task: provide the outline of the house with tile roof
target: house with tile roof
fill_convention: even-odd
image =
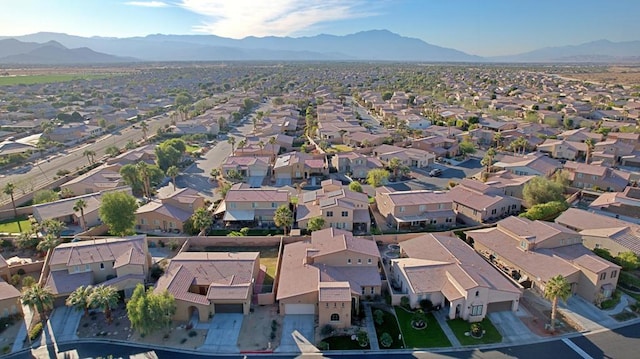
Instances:
[[[198,192],[190,188],[183,188],[176,190],[168,195],[153,199],[138,208],[135,213],[136,223],[136,230],[145,232],[156,231],[182,233],[184,228],[183,225],[193,214],[197,209],[205,206],[203,197],[198,194]]]
[[[323,176],[329,174],[329,167],[325,156],[316,156],[304,153],[297,152],[286,153],[278,156],[273,167],[273,171],[276,183],[281,183],[284,185],[291,185],[293,180],[307,179],[313,176]]]
[[[411,167],[417,167],[421,168],[426,167],[435,162],[435,155],[432,153],[418,149],[412,148],[405,148],[389,145],[382,145],[373,149],[373,155],[383,162],[388,163],[393,158],[398,158],[402,164]]]
[[[441,136],[430,136],[418,139],[412,140],[412,148],[423,150],[434,154],[438,157],[444,157],[448,158],[457,155],[459,151],[459,146],[457,140]]]
[[[86,194],[94,193],[119,187],[125,186],[126,184],[119,172],[121,165],[117,164],[103,165],[91,170],[84,174],[70,180],[60,186],[61,190],[69,191],[74,195],[78,196]]]
[[[139,235],[125,238],[105,238],[66,243],[61,244],[52,250],[45,274],[47,279],[45,285],[55,296],[57,305],[63,305],[64,301],[68,295],[80,286],[97,285],[113,286],[120,291],[124,291],[124,296],[129,298],[138,283],[145,283],[151,262],[151,257],[148,252],[147,240],[145,235]]]
[[[545,142],[537,146],[537,150],[542,153],[548,155],[552,158],[570,160],[575,160],[585,158],[587,151],[587,145],[582,142],[577,142],[560,139],[547,139]]]
[[[353,178],[360,179],[366,178],[369,171],[376,168],[382,168],[384,165],[380,160],[374,157],[370,157],[356,152],[344,152],[335,154],[331,158],[331,166],[336,169],[338,173],[349,175]]]
[[[128,164],[135,164],[141,161],[143,161],[148,164],[155,164],[156,158],[155,149],[155,145],[150,144],[135,148],[122,153],[115,157],[107,159],[107,164],[118,164],[121,166]]]
[[[174,320],[187,321],[195,319],[206,323],[215,313],[238,313],[249,314],[253,292],[254,284],[259,272],[259,252],[181,252],[171,259],[163,276],[159,278],[154,291],[160,293],[166,290],[176,299],[176,312],[173,317]]]
[[[602,190],[611,191],[623,191],[628,184],[630,179],[629,173],[598,165],[567,161],[562,168],[568,172],[568,179],[573,187],[579,188],[590,189],[598,188]]]
[[[427,228],[444,229],[453,227],[456,223],[456,214],[453,210],[453,202],[446,192],[441,191],[419,190],[397,191],[390,187],[383,186],[376,188],[375,200],[377,208],[381,215],[387,220],[387,224],[396,228],[396,230],[404,229]]]
[[[608,216],[576,208],[570,208],[555,219],[555,222],[568,228],[578,232],[582,236],[584,245],[591,250],[597,248],[607,250],[613,257],[617,256],[621,253],[631,251],[640,256],[640,225],[628,222]]]
[[[584,246],[580,234],[568,228],[555,223],[539,221],[531,221],[525,218],[509,217],[498,222],[497,227],[466,231],[467,239],[473,243],[475,249],[492,263],[518,281],[525,287],[531,287],[543,293],[546,284],[553,276],[561,275],[571,284],[571,293],[579,295],[590,302],[611,297],[616,288],[621,267],[598,256]]]
[[[498,159],[492,166],[501,170],[507,170],[517,175],[528,175],[549,177],[558,169],[562,167],[562,164],[557,160],[551,158],[541,153],[536,152],[522,156],[505,155]]]
[[[258,157],[254,156],[229,156],[221,166],[223,176],[227,176],[231,170],[234,170],[244,177],[263,177],[268,174],[270,166],[270,158],[267,156],[262,156]]]
[[[476,224],[494,221],[512,214],[517,214],[520,212],[522,203],[520,199],[505,194],[505,188],[495,187],[479,181],[468,179],[462,179],[460,183],[450,190],[447,195],[453,202],[453,209],[456,213],[458,220],[468,224]]]
[[[22,313],[22,306],[20,301],[21,297],[21,292],[8,282],[10,279],[10,274],[8,265],[3,256],[0,253],[0,318],[4,318],[13,315]]]
[[[276,209],[283,205],[289,205],[290,201],[290,195],[288,191],[279,189],[251,188],[246,184],[239,183],[232,186],[227,193],[224,200],[222,200],[214,212],[214,216],[222,216],[223,221],[228,225],[245,226],[252,227],[273,224],[273,219]]]
[[[470,322],[480,322],[488,313],[500,311],[517,311],[522,288],[492,266],[463,241],[451,235],[429,233],[400,243],[401,258],[390,259],[390,275],[394,293],[401,293],[393,297],[398,301],[401,296],[407,295],[412,308],[418,307],[421,300],[429,300],[434,305],[443,307],[447,311],[449,319],[461,318]]]
[[[589,209],[600,213],[618,218],[622,217],[637,222],[640,217],[640,188],[628,186],[620,192],[610,192],[602,194],[592,202],[589,205]]]
[[[361,299],[380,295],[382,282],[380,278],[379,264],[380,256],[376,243],[369,239],[354,237],[350,232],[333,228],[328,228],[312,233],[311,240],[291,243],[284,246],[276,297],[281,315],[300,314],[316,314],[320,328],[328,323],[337,328],[345,328],[351,326],[351,314],[358,312]]]

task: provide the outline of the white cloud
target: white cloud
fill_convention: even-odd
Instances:
[[[125,3],[126,5],[143,7],[160,8],[165,7],[169,7],[170,5],[164,2],[160,1],[131,1]]]
[[[200,25],[194,26],[194,31],[209,33],[224,37],[241,38],[248,36],[285,36],[292,35],[326,22],[371,16],[375,15],[363,7],[366,3],[362,0],[202,0],[182,0],[177,5],[185,9],[208,18]]]

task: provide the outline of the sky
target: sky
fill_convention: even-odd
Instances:
[[[572,45],[603,39],[614,41],[640,41],[640,0],[136,0],[0,0],[0,36],[14,36],[42,32],[59,32],[81,36],[126,37],[154,34],[213,34],[226,37],[241,38],[248,36],[310,36],[321,34],[343,35],[374,29],[386,29],[404,36],[418,38],[431,44],[452,48],[479,56],[494,56],[516,54],[544,47]]]

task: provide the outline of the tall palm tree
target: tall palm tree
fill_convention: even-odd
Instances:
[[[93,291],[93,287],[90,285],[86,286],[80,286],[70,294],[66,301],[66,305],[74,308],[78,310],[84,310],[84,316],[88,316],[89,312],[90,303],[89,298]]]
[[[481,162],[481,166],[482,165],[486,167],[486,173],[489,173],[491,169],[492,163],[493,165],[493,160],[496,154],[496,152],[494,148],[489,148]]]
[[[102,286],[95,287],[92,292],[89,296],[89,301],[92,307],[100,309],[104,311],[105,317],[108,324],[111,324],[112,318],[112,309],[116,307],[119,299],[119,295],[117,291],[114,287],[110,286]]]
[[[265,147],[265,143],[261,140],[257,144],[260,149],[260,154],[263,155],[264,147]]]
[[[237,145],[237,149],[241,151],[247,144],[247,143],[246,139],[242,139],[242,141],[241,139]]]
[[[504,138],[501,132],[496,132],[495,134],[494,132],[493,140],[495,143],[495,147],[498,148],[499,148],[501,143],[502,143],[503,138]]]
[[[58,246],[60,244],[61,240],[57,238],[54,235],[50,234],[46,234],[40,241],[36,247],[37,250],[42,252],[46,254],[49,250],[54,248]]]
[[[558,299],[562,299],[565,303],[571,295],[571,285],[562,275],[558,275],[550,279],[546,284],[544,292],[544,297],[550,300],[552,305],[551,312],[551,317],[550,330],[553,332],[555,329],[556,316],[557,312]]]
[[[587,164],[590,162],[591,156],[594,146],[594,139],[592,138],[588,138],[585,142],[587,148],[586,150],[585,163]]]
[[[87,159],[89,163],[89,165],[92,165],[94,162],[95,157],[96,153],[95,151],[86,149],[83,153],[83,157],[84,155]]]
[[[236,140],[235,142],[235,137],[230,136],[227,141],[231,145],[232,149],[231,153],[233,156],[235,147]]]
[[[143,141],[146,142],[147,140],[148,125],[147,125],[146,121],[141,121],[140,125],[143,135]]]
[[[13,183],[9,182],[5,186],[3,190],[4,194],[10,195],[14,213],[14,217],[16,218],[18,217],[14,198],[15,186]]]
[[[167,170],[167,172],[166,172],[169,177],[171,177],[174,190],[175,192],[176,188],[176,178],[179,174],[179,169],[175,166],[170,166]]]
[[[53,309],[54,301],[54,296],[48,288],[44,288],[39,285],[33,285],[33,286],[26,288],[22,294],[22,299],[21,297],[22,304],[27,306],[38,313],[41,319],[46,319],[46,314],[49,310]]]
[[[149,199],[151,195],[150,186],[150,176],[149,167],[147,163],[143,161],[139,161],[136,165],[136,168],[138,172],[139,176],[143,183],[143,187],[145,195]]]
[[[87,202],[82,199],[78,199],[75,203],[73,208],[74,212],[80,212],[81,224],[82,229],[86,231],[86,224],[85,219],[84,210],[87,206]]]
[[[192,221],[194,226],[200,230],[198,236],[206,235],[208,228],[212,225],[213,221],[210,213],[204,208],[198,208],[192,216]]]
[[[394,177],[394,179],[397,179],[398,174],[398,170],[399,170],[402,164],[398,158],[395,157],[390,159],[387,165],[390,170],[392,170]]]
[[[277,143],[276,137],[274,136],[270,138],[268,142],[271,146],[271,147],[273,154],[273,161],[275,161],[276,155],[275,150],[275,146]]]

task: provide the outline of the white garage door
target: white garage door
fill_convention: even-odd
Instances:
[[[286,304],[285,307],[285,314],[315,314],[315,305],[313,304]]]

